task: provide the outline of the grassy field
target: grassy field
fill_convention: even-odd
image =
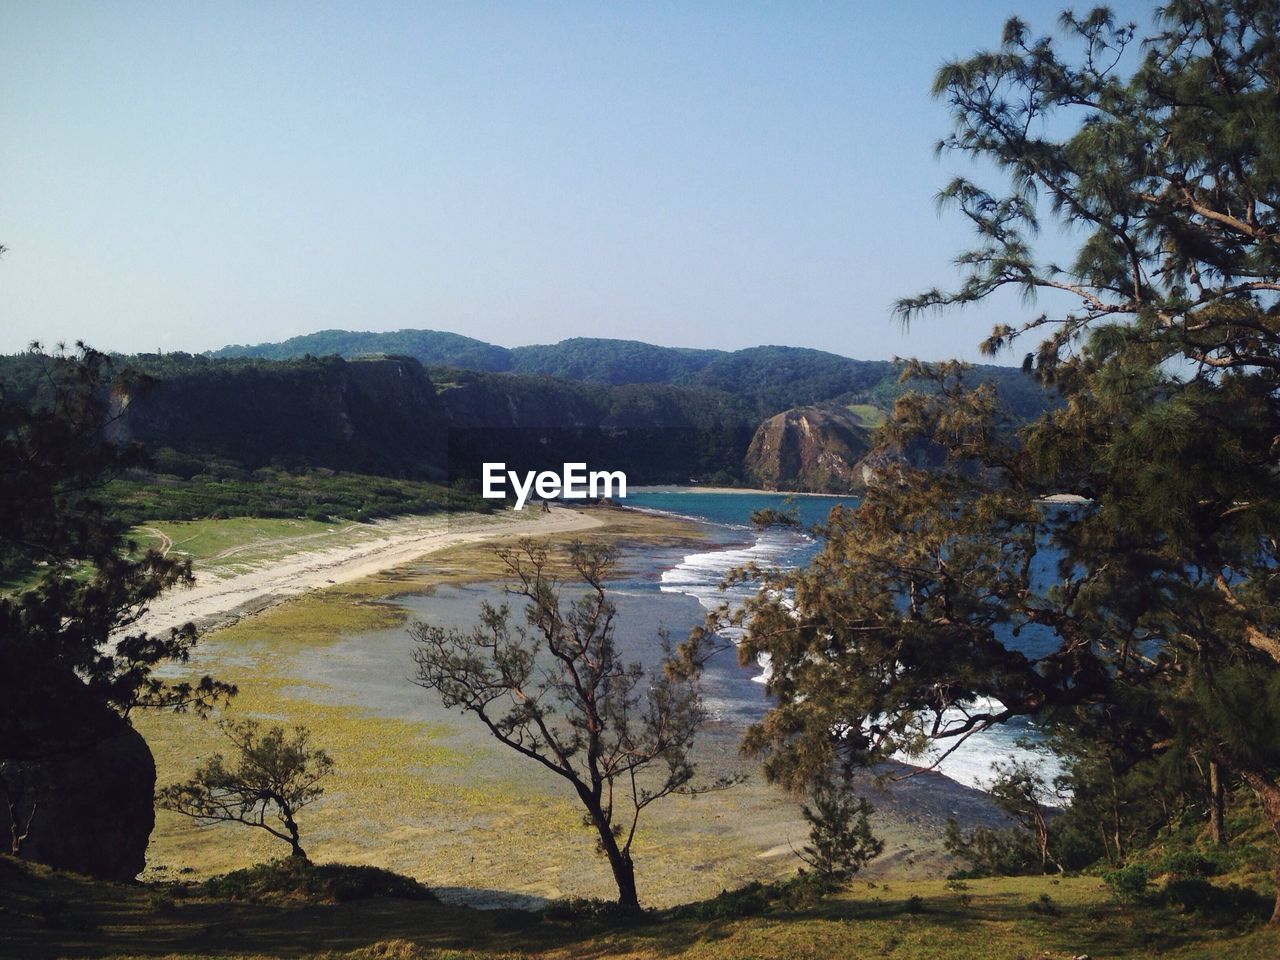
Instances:
[[[315,520],[238,517],[218,520],[157,521],[134,528],[130,534],[142,549],[154,548],[175,556],[188,557],[199,567],[223,566],[232,567],[277,559],[294,553],[373,537],[375,528],[368,525],[342,521],[328,522]]]
[[[304,472],[264,469],[250,473],[230,465],[204,464],[212,472],[182,477],[161,473],[134,473],[110,482],[102,493],[116,514],[132,524],[158,520],[243,517],[366,520],[409,514],[425,514],[452,510],[489,511],[494,503],[438,484],[316,469]]]
[[[868,429],[874,429],[883,425],[887,418],[886,413],[878,407],[870,404],[850,404],[845,408],[858,419],[860,425]]]
[[[295,896],[278,902],[262,895],[248,901],[215,899],[176,884],[130,886],[93,882],[0,858],[0,956],[37,960],[47,957],[299,957],[461,960],[465,958],[575,960],[597,957],[705,960],[801,960],[823,958],[921,960],[1060,960],[1074,957],[1191,960],[1265,960],[1280,955],[1280,932],[1249,917],[1207,918],[1152,904],[1124,905],[1114,902],[1095,878],[1013,878],[970,881],[962,891],[935,880],[854,886],[848,892],[804,903],[756,903],[747,916],[714,917],[731,899],[648,915],[642,922],[620,927],[571,911],[479,911],[437,903],[378,897],[342,902]]]

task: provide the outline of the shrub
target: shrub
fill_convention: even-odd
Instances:
[[[538,913],[546,921],[574,923],[591,922],[611,926],[629,922],[636,922],[637,914],[622,907],[617,901],[598,898],[565,898],[551,902]]]
[[[712,899],[675,908],[671,914],[674,918],[702,921],[726,920],[760,916],[774,910],[801,910],[813,907],[825,896],[839,889],[841,885],[813,873],[803,872],[786,880],[765,884],[755,881],[732,891],[723,891]]]
[[[848,882],[867,862],[883,852],[883,842],[872,834],[869,817],[873,809],[864,798],[852,794],[842,782],[828,781],[820,785],[813,793],[810,804],[802,806],[802,815],[810,827],[810,842],[798,855],[826,885]]]
[[[1241,923],[1252,925],[1264,920],[1270,915],[1271,901],[1257,892],[1234,884],[1224,887],[1217,886],[1202,878],[1186,878],[1169,881],[1163,892],[1165,902],[1187,913],[1194,913],[1211,922],[1218,923]]]
[[[1148,891],[1150,877],[1147,868],[1141,865],[1132,865],[1102,872],[1102,878],[1112,895],[1120,902],[1131,903],[1142,899]]]
[[[956,869],[949,875],[954,879],[963,879],[1005,875],[1010,876],[1043,872],[1032,834],[1023,829],[996,830],[980,826],[968,832],[962,832],[954,819],[948,819],[944,836],[944,847],[951,856],[968,863],[968,869]]]
[[[1061,911],[1048,893],[1042,893],[1037,900],[1030,903],[1027,907],[1031,912],[1047,916],[1059,916]]]
[[[363,899],[377,896],[414,901],[433,901],[437,899],[431,891],[416,880],[377,867],[330,864],[315,866],[293,856],[229,873],[203,882],[195,889],[202,895],[224,899],[265,901],[301,899],[318,901],[341,902]]]
[[[1201,878],[1211,876],[1218,872],[1217,865],[1206,857],[1193,850],[1178,849],[1166,851],[1159,864],[1159,870],[1176,878]]]

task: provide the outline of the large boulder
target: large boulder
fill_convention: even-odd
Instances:
[[[7,814],[5,828],[16,825],[18,834],[25,834],[16,853],[24,859],[104,879],[130,880],[145,867],[145,855],[154,820],[155,763],[143,737],[115,713],[101,705],[73,704],[80,696],[67,687],[60,714],[76,718],[77,724],[50,724],[15,744],[8,757],[0,756],[0,814]]]

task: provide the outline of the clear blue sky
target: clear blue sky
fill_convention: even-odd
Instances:
[[[995,44],[1010,12],[1048,30],[1060,5],[1004,0],[866,2],[502,3],[64,2],[0,0],[0,244],[0,352],[19,350],[30,340],[84,339],[103,350],[197,350],[277,339],[324,328],[450,330],[510,346],[592,335],[726,350],[765,342],[810,346],[863,358],[977,356],[975,345],[994,321],[1018,315],[1014,301],[920,323],[904,334],[890,319],[892,300],[956,278],[950,259],[969,240],[960,217],[936,213],[932,196],[962,165],[960,158],[935,158],[932,145],[948,128],[946,108],[927,94],[939,63]],[[1128,1],[1115,7],[1146,27],[1153,4]]]

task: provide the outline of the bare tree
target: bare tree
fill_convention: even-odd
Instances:
[[[261,733],[259,723],[249,720],[237,722],[223,720],[218,726],[238,751],[234,768],[219,753],[210,758],[187,783],[169,785],[157,794],[158,806],[207,822],[238,822],[261,828],[290,844],[292,857],[308,859],[300,843],[295,814],[324,794],[319,782],[331,773],[335,764],[324,750],[309,748],[310,732],[299,725],[289,734],[278,724]]]
[[[46,786],[37,765],[20,761],[0,760],[0,800],[6,808],[10,835],[10,854],[15,857],[21,857],[23,844],[30,835],[31,825],[39,809],[41,796],[45,791]]]
[[[639,910],[631,848],[642,812],[652,803],[674,793],[696,793],[727,784],[725,780],[694,787],[695,767],[689,756],[695,733],[704,718],[698,685],[704,660],[697,645],[673,651],[662,636],[664,658],[660,669],[648,673],[640,664],[624,662],[614,642],[616,607],[607,599],[604,583],[616,565],[616,551],[608,547],[575,543],[570,547],[569,565],[586,590],[578,599],[561,599],[561,583],[552,575],[546,547],[527,540],[517,548],[498,551],[510,577],[509,593],[526,599],[525,625],[511,628],[509,606],[483,605],[479,623],[469,630],[447,629],[421,622],[411,625],[418,685],[438,692],[445,706],[474,714],[500,742],[566,780],[574,788],[613,872],[622,909]]]

